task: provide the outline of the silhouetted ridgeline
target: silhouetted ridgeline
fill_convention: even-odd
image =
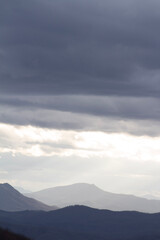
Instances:
[[[148,214],[137,212],[114,212],[106,210],[100,210],[82,206],[71,206],[73,207],[68,207],[49,212],[38,211],[8,212],[0,211],[0,226],[7,228],[13,231],[24,235],[35,240],[160,240],[160,214]]]
[[[48,211],[53,210],[58,208],[54,206],[52,207],[47,205],[41,202],[31,198],[27,197],[26,197],[19,192],[17,190],[7,183],[3,183],[5,184],[0,184],[0,210],[9,211],[15,211],[34,210],[41,210]]]
[[[7,230],[1,229],[0,230],[0,240],[29,240],[29,239],[25,237],[11,232]]]

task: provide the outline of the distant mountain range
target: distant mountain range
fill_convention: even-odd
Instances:
[[[100,209],[105,209],[117,211],[122,211],[126,210],[131,211],[137,211],[149,213],[153,213],[160,212],[160,200],[151,200],[131,195],[119,194],[112,193],[108,192],[102,190],[96,186],[91,184],[81,183],[71,185],[67,186],[55,187],[36,192],[27,194],[26,196],[34,198],[45,203],[49,205],[56,205],[62,207],[73,205],[77,205],[78,204]]]
[[[6,183],[2,184],[0,184],[0,210],[9,211],[14,211],[33,210],[41,210],[48,211],[53,210],[58,208],[55,207],[47,206],[47,205],[34,199],[26,197],[19,192],[10,185]]]
[[[29,237],[34,240],[160,240],[160,214],[150,214],[135,212],[114,212],[106,210],[102,210],[94,209],[83,206],[73,206],[49,212],[37,211],[12,212],[8,212],[0,211],[0,226],[7,228],[13,231],[24,235]]]
[[[56,207],[50,207],[36,200],[24,196],[16,190],[11,185],[7,184],[0,184],[0,209],[6,210],[4,211],[0,210],[0,228],[7,229],[12,232],[23,235],[33,240],[105,240],[160,240],[160,213],[150,214],[131,211],[116,211],[102,210],[80,205],[71,206],[52,211],[48,211]],[[109,206],[114,209],[118,208],[118,210],[136,207],[140,209],[154,209],[159,206],[160,201],[144,199],[129,195],[108,193],[91,184],[76,184],[63,187],[58,187],[41,191],[38,193],[45,193],[44,197],[50,197],[50,205],[52,202],[52,198],[56,199],[55,203],[59,206],[65,204],[74,204],[78,201],[87,204],[99,204],[99,206]],[[9,240],[24,239],[24,238],[0,229],[0,239],[5,240]],[[51,190],[52,195],[49,194]]]
[[[153,213],[160,212],[160,200],[151,200],[131,195],[119,194],[112,193],[104,191],[92,184],[80,183],[75,184],[67,186],[57,187],[46,189],[38,192],[30,193],[25,196],[19,192],[9,184],[5,183],[6,184],[0,184],[0,210],[9,211],[37,210],[52,211],[58,208],[56,206],[60,207],[64,207],[74,205],[83,205],[99,209],[106,209],[116,211],[136,211],[149,213]]]

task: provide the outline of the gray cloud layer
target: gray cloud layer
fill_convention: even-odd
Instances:
[[[158,97],[160,88],[159,74],[160,68],[160,58],[159,49],[160,35],[159,31],[160,19],[159,10],[160,4],[158,0],[149,1],[145,0],[123,0],[119,1],[113,0],[80,0],[82,1],[74,0],[31,0],[26,1],[24,0],[0,0],[0,27],[1,31],[0,46],[0,92],[10,94],[83,94],[129,96],[149,96]]]
[[[63,129],[96,130],[119,132],[124,131],[140,135],[144,134],[155,135],[160,134],[159,127],[160,114],[159,107],[160,79],[160,58],[159,49],[160,35],[159,31],[160,19],[159,11],[160,5],[158,0],[151,1],[147,0],[66,0],[0,0],[0,122],[24,125],[29,124],[44,127]]]
[[[37,98],[37,96],[23,97],[14,97],[6,98],[0,97],[0,122],[21,125],[29,125],[38,126],[46,128],[50,128],[72,130],[96,131],[117,132],[126,132],[137,135],[146,135],[155,136],[160,135],[160,121],[159,100],[152,98],[141,98],[115,97],[85,96],[72,96],[62,95],[60,96],[55,96],[49,97],[43,96]]]
[[[15,107],[21,109],[25,108],[30,110],[35,111],[35,109],[44,110],[44,109],[71,113],[71,112],[83,114],[93,115],[103,117],[110,117],[131,119],[139,119],[146,120],[144,119],[159,120],[160,118],[160,113],[159,108],[160,104],[160,100],[155,98],[149,98],[140,97],[142,98],[130,97],[122,97],[100,96],[64,95],[57,96],[32,96],[6,97],[0,97],[0,101],[1,105]]]

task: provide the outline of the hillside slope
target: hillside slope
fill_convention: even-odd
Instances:
[[[136,212],[114,212],[106,210],[102,210],[94,209],[82,206],[73,206],[49,212],[26,211],[24,212],[6,212],[0,211],[0,226],[9,228],[9,229],[18,233],[23,234],[35,240],[78,240],[147,240],[160,240],[160,214],[148,214]]]
[[[11,232],[7,230],[1,229],[0,227],[0,239],[3,240],[29,240],[29,239],[25,237]]]
[[[51,207],[36,200],[25,196],[20,193],[10,185],[7,183],[3,183],[5,184],[0,184],[0,210],[9,211],[14,211],[33,210],[42,210],[47,211],[56,209],[56,207]]]

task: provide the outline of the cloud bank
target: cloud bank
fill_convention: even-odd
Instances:
[[[160,84],[159,83],[160,66],[159,45],[160,37],[159,28],[160,18],[158,10],[160,6],[159,1],[155,0],[151,1],[141,0],[123,0],[119,1],[113,0],[90,0],[84,1],[66,0],[48,0],[44,1],[40,0],[23,0],[9,1],[0,0],[0,25],[1,29],[0,50],[0,73],[1,85],[0,92],[8,94],[61,94],[102,95],[159,97]]]
[[[135,133],[152,135],[159,134],[159,130],[151,132],[150,126],[148,132],[143,130],[143,124],[139,124],[144,121],[146,125],[159,125],[160,115],[159,111],[160,71],[160,64],[159,47],[160,35],[159,31],[160,17],[158,11],[160,4],[157,0],[150,1],[124,0],[119,1],[113,0],[89,0],[85,1],[61,0],[47,0],[9,1],[0,0],[0,26],[1,30],[0,47],[0,104],[1,108],[0,117],[1,122],[25,125],[27,124],[54,128],[71,129],[82,129],[105,130],[104,122],[114,118],[118,125],[121,119],[128,124],[133,121],[135,126],[142,126]],[[89,116],[96,118],[95,122],[90,129],[88,122]],[[133,132],[129,127],[119,128],[123,131]],[[53,121],[47,121],[48,116],[53,117]],[[36,110],[38,117],[31,117]],[[47,112],[46,121],[42,116]],[[60,116],[67,121],[59,121]],[[78,123],[75,119],[84,119]]]

